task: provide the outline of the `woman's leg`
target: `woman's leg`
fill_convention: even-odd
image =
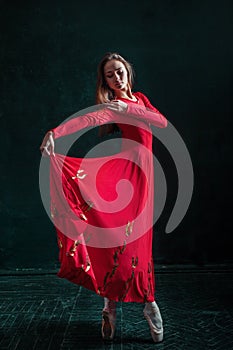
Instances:
[[[144,316],[148,322],[150,329],[151,335],[155,343],[156,342],[161,342],[163,339],[163,323],[159,308],[155,301],[151,302],[148,302],[146,303],[143,311],[144,315]]]
[[[111,340],[113,339],[115,334],[116,320],[116,302],[107,298],[104,297],[104,307],[102,311],[102,326],[101,330],[102,336],[104,340]]]

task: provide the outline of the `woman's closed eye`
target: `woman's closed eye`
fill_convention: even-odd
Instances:
[[[122,75],[123,74],[123,70],[122,69],[118,69],[120,70],[117,70],[117,74]],[[109,75],[106,75],[106,78],[112,78],[113,76],[113,74]]]

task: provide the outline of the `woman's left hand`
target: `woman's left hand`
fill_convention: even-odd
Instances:
[[[126,112],[128,107],[127,103],[124,102],[120,100],[113,100],[109,103],[106,103],[108,109],[109,108],[111,110],[122,113]]]

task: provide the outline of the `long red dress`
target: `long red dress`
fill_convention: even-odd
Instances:
[[[117,301],[132,302],[149,302],[154,300],[155,286],[153,260],[152,256],[153,194],[154,189],[153,182],[152,134],[149,125],[150,123],[158,127],[166,127],[167,121],[163,115],[154,107],[150,103],[146,96],[139,92],[135,92],[136,102],[121,98],[120,99],[128,104],[127,114],[114,113],[108,109],[102,109],[73,118],[67,122],[53,129],[55,139],[65,136],[87,127],[100,125],[109,122],[116,122],[122,133],[122,148],[120,152],[114,155],[96,158],[78,158],[65,156],[57,153],[51,158],[50,167],[51,216],[56,227],[59,247],[60,270],[58,276],[89,289],[104,297]],[[86,215],[87,221],[83,220],[82,214]]]

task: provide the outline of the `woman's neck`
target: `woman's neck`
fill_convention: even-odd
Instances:
[[[132,93],[131,89],[126,90],[128,91],[120,90],[116,92],[115,93],[115,97],[118,98],[134,99],[134,97]]]

